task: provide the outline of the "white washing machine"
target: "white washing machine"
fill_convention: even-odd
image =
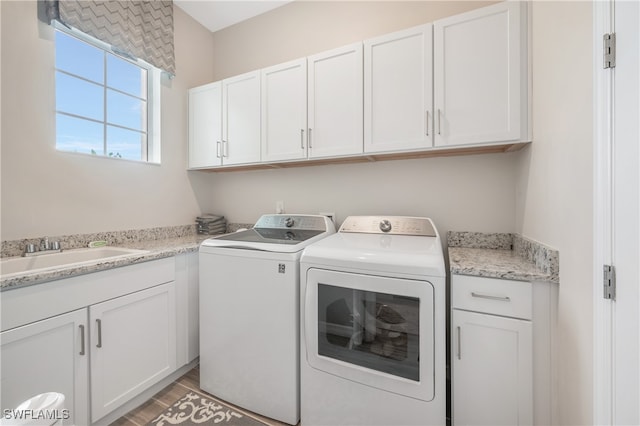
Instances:
[[[445,269],[441,240],[431,220],[427,218],[356,216],[346,218],[339,232],[305,249],[301,261],[301,424],[308,425],[442,425],[446,423]]]
[[[224,400],[265,416],[294,425],[299,422],[299,300],[300,296],[299,261],[303,248],[335,232],[335,228],[329,217],[313,215],[264,215],[259,219],[254,228],[206,240],[201,245],[199,252],[200,277],[199,284],[200,316],[200,388]]]

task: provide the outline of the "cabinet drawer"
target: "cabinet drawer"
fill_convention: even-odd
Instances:
[[[526,282],[457,275],[452,275],[452,297],[451,304],[454,309],[460,309],[516,318],[532,319],[532,286],[530,282]]]

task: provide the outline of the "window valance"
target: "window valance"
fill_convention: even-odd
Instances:
[[[173,23],[173,0],[116,1],[58,0],[45,0],[45,7],[48,21],[56,20],[68,26],[75,28],[100,40],[111,45],[116,49],[126,54],[143,60],[175,76],[174,36]]]

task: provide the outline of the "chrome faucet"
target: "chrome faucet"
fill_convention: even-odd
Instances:
[[[44,237],[40,242],[39,247],[31,243],[26,244],[23,254],[23,256],[30,256],[60,252],[62,251],[61,246],[59,241],[50,242],[48,237]]]
[[[43,237],[45,238],[40,241],[40,251],[45,251],[50,250],[50,245],[48,237]]]

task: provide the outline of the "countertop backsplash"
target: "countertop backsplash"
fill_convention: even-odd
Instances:
[[[187,237],[196,234],[196,224],[164,227],[159,227],[135,230],[115,231],[84,234],[78,234],[59,236],[47,236],[50,241],[59,241],[63,250],[67,249],[86,248],[91,241],[106,241],[108,246],[114,246],[125,245],[140,241]],[[34,238],[6,241],[2,241],[1,248],[0,257],[10,257],[22,255],[27,244],[34,244],[37,248],[40,244],[41,238]]]

